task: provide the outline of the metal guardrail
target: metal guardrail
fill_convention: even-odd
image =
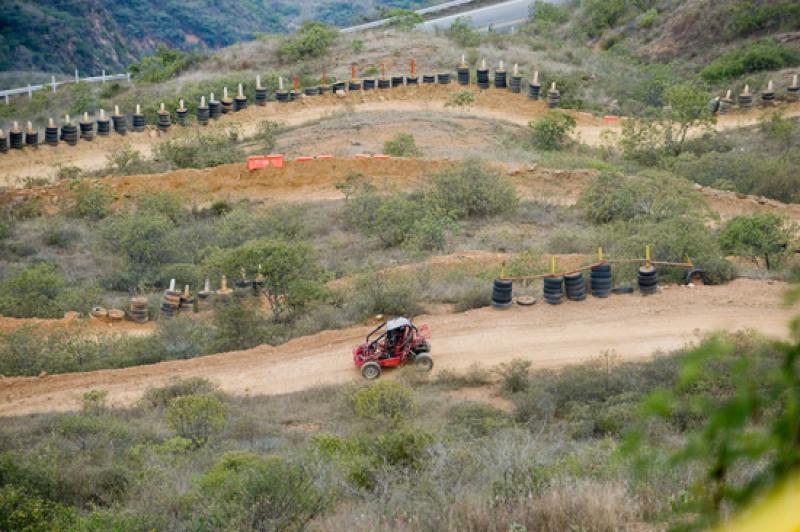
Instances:
[[[451,0],[451,1],[420,9],[414,12],[420,15],[423,15],[445,10],[450,8],[475,2],[479,0]],[[400,17],[390,17],[390,18],[378,20],[356,26],[341,29],[341,33],[349,33],[388,25]]]
[[[12,96],[26,94],[31,98],[33,92],[50,89],[55,93],[58,86],[86,82],[92,83],[126,79],[130,82],[130,73],[107,75],[103,72],[101,76],[95,76],[80,78],[77,71],[74,78],[60,81],[56,81],[53,75],[50,83],[46,83],[34,85],[29,85],[25,87],[4,90],[0,90],[0,97],[4,98],[7,105],[9,104],[9,97]]]

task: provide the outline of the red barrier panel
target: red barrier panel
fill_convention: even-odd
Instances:
[[[252,156],[247,158],[247,166],[248,170],[252,171],[256,169],[261,169],[269,166],[269,161],[265,157],[261,156]]]
[[[298,156],[295,160],[297,162],[313,161],[314,157],[308,156]]]
[[[329,160],[333,159],[333,155],[326,154],[324,155],[318,155],[315,157],[319,160]]]
[[[357,159],[368,159],[372,157],[368,154],[356,154],[355,157]]]
[[[284,167],[284,156],[281,154],[272,154],[265,157],[270,163],[273,167],[280,168]]]
[[[375,159],[386,160],[390,159],[390,156],[385,154],[374,154],[373,157]]]

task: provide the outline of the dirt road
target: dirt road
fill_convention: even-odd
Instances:
[[[787,333],[787,323],[794,312],[780,305],[784,284],[741,279],[724,286],[691,288],[669,287],[650,297],[636,295],[616,296],[604,300],[591,298],[581,303],[568,302],[557,307],[541,304],[502,311],[485,308],[464,313],[418,317],[415,321],[431,327],[435,369],[464,369],[475,363],[489,367],[519,357],[531,359],[535,368],[557,367],[586,360],[611,350],[625,360],[647,357],[658,351],[678,348],[711,331],[752,329],[771,336],[784,337]],[[34,378],[6,378],[0,380],[0,415],[19,415],[50,411],[66,411],[79,408],[81,395],[91,389],[107,389],[112,405],[128,405],[138,400],[148,388],[186,377],[204,377],[218,383],[225,392],[246,395],[287,393],[319,385],[356,382],[361,379],[350,358],[351,347],[362,339],[369,327],[352,327],[296,339],[280,347],[261,346],[250,350],[118,370],[110,370]]]
[[[330,118],[342,113],[365,112],[400,113],[425,111],[429,112],[461,114],[478,118],[497,120],[524,126],[547,111],[546,102],[530,100],[525,94],[517,94],[496,90],[478,91],[474,87],[469,89],[475,96],[474,104],[466,108],[447,107],[448,97],[464,88],[452,85],[426,85],[388,90],[350,93],[343,97],[328,95],[307,98],[285,104],[271,102],[265,107],[252,106],[240,112],[224,115],[215,126],[236,128],[243,137],[250,137],[255,133],[259,123],[265,120],[277,121],[287,126],[296,126]],[[179,127],[174,127],[164,138],[151,128],[146,133],[132,134],[123,137],[115,134],[89,142],[79,142],[77,146],[68,146],[62,143],[55,147],[42,146],[32,153],[28,150],[12,150],[0,158],[0,186],[21,186],[25,177],[53,177],[57,166],[77,166],[87,171],[98,170],[108,165],[107,156],[116,148],[127,143],[148,157],[156,144],[180,131]],[[577,120],[576,136],[584,143],[591,145],[607,144],[606,134],[613,138],[620,130],[620,122],[608,123],[588,113],[570,111]],[[761,110],[754,109],[748,112],[721,116],[717,125],[718,130],[742,127],[757,123]],[[800,104],[783,105],[785,116],[800,116]]]

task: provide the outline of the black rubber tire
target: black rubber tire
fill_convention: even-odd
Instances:
[[[370,361],[361,366],[361,371],[362,377],[368,380],[375,380],[380,377],[381,373],[381,367],[376,361]]]
[[[538,300],[534,297],[530,296],[521,296],[516,299],[516,303],[521,306],[530,306],[534,305],[537,301]]]
[[[687,270],[686,275],[686,280],[687,284],[690,283],[694,283],[693,279],[697,276],[699,276],[703,284],[709,284],[705,271],[701,268],[693,268]]]
[[[429,372],[433,369],[434,363],[432,357],[426,353],[422,353],[417,355],[414,362],[415,368],[421,371]]]
[[[634,292],[634,288],[630,286],[625,286],[621,287],[616,287],[611,290],[612,293],[618,295],[628,294],[632,294]]]

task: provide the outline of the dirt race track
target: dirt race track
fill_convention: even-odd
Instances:
[[[672,286],[653,296],[624,295],[552,307],[539,303],[530,308],[516,307],[503,312],[485,308],[457,314],[421,316],[414,321],[431,327],[435,371],[443,369],[462,370],[476,363],[488,367],[519,357],[531,359],[535,368],[557,367],[588,360],[610,350],[624,360],[647,358],[657,351],[676,349],[712,331],[752,329],[768,336],[786,337],[788,320],[795,312],[780,305],[785,284],[741,279],[724,286],[687,288]],[[279,347],[262,346],[249,350],[117,370],[109,370],[33,378],[0,378],[0,415],[20,415],[53,411],[67,411],[79,408],[82,394],[91,389],[107,389],[112,405],[123,406],[136,402],[148,388],[162,385],[180,378],[205,377],[217,383],[228,393],[244,395],[280,394],[322,385],[357,382],[361,379],[350,358],[351,346],[362,340],[370,327],[360,326],[299,338]],[[382,378],[391,378],[394,372],[387,371]]]
[[[481,92],[474,87],[467,89],[475,94],[475,104],[467,108],[446,107],[448,96],[465,88],[454,84],[409,86],[388,90],[364,91],[342,97],[330,94],[313,97],[304,97],[300,101],[283,104],[271,102],[265,107],[252,106],[240,112],[223,115],[217,124],[223,127],[236,127],[244,137],[252,137],[261,121],[269,119],[292,127],[328,118],[340,113],[365,112],[400,113],[422,111],[465,114],[473,117],[497,120],[524,126],[547,111],[546,102],[530,100],[527,95],[492,89]],[[24,177],[53,177],[56,165],[77,166],[87,171],[99,170],[107,165],[107,156],[117,147],[128,144],[146,156],[151,154],[154,146],[163,139],[155,129],[150,128],[144,133],[133,133],[123,137],[115,134],[89,142],[80,141],[77,146],[68,146],[62,143],[55,147],[41,146],[33,154],[28,150],[12,150],[0,159],[0,186],[18,186]],[[620,122],[606,123],[603,119],[584,112],[569,111],[575,116],[577,123],[576,134],[582,142],[591,145],[606,144],[605,134],[609,131],[612,136],[620,132]],[[755,108],[749,111],[720,116],[716,127],[720,130],[748,126],[756,124],[763,111]],[[800,116],[800,104],[782,105],[785,116]],[[166,137],[174,136],[181,128],[173,127]]]

